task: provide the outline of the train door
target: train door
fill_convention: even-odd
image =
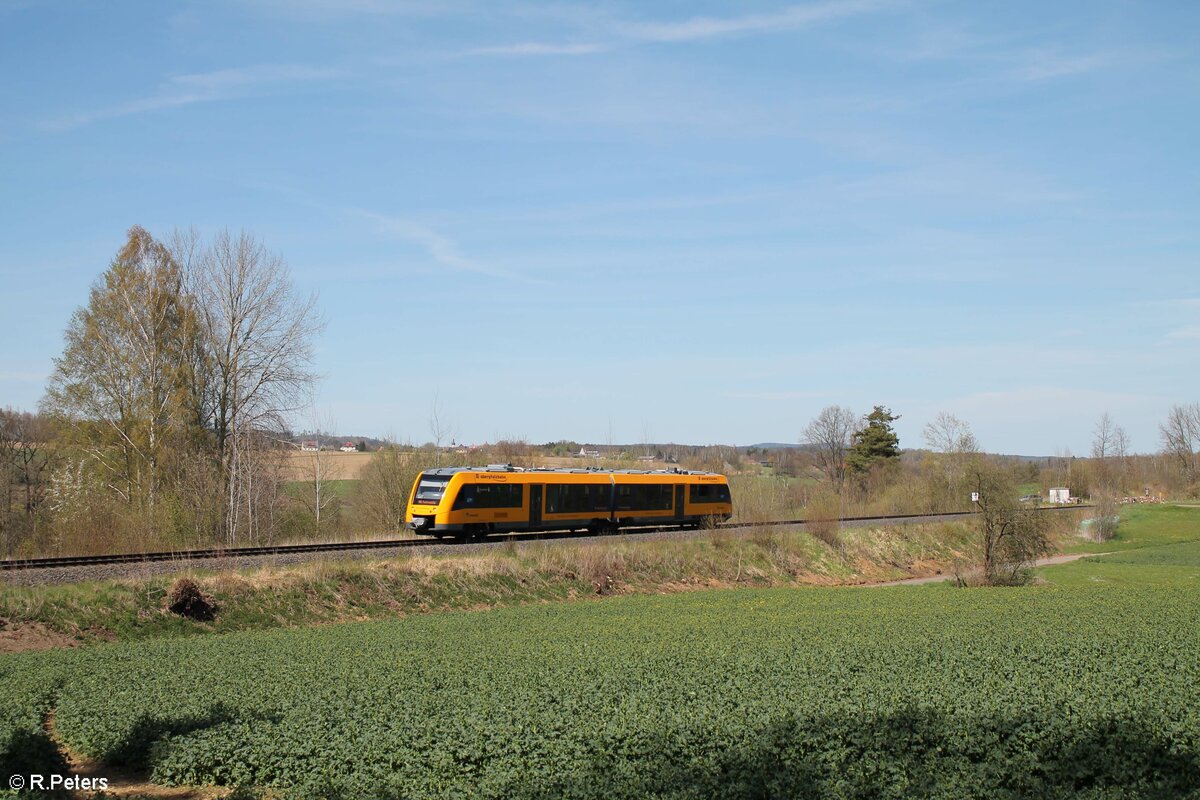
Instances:
[[[530,500],[529,523],[530,527],[535,527],[540,526],[542,519],[543,485],[537,484],[530,484]]]
[[[681,484],[675,486],[675,516],[682,520],[684,516],[684,506],[685,494],[687,487]]]

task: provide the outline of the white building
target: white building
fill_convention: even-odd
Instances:
[[[1063,487],[1049,488],[1049,502],[1057,504],[1068,504],[1072,502],[1069,488]]]

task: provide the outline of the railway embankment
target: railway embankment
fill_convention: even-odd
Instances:
[[[299,564],[274,564],[251,569],[195,570],[182,575],[156,575],[43,586],[0,585],[0,652],[95,642],[337,623],[455,610],[476,610],[528,604],[593,599],[612,595],[671,593],[723,587],[846,586],[947,573],[963,568],[976,558],[975,536],[969,520],[951,522],[848,528],[818,537],[798,529],[767,527],[738,531],[719,530],[686,537],[647,540],[634,536],[605,537],[568,543],[517,543],[443,554],[404,554],[388,558],[329,559]],[[213,612],[193,618],[170,610],[172,591],[183,577],[193,581]]]

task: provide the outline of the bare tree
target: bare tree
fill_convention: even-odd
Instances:
[[[442,462],[442,454],[443,444],[448,438],[453,442],[455,428],[447,418],[439,403],[439,397],[435,395],[428,422],[430,432],[435,450],[436,465],[440,466]]]
[[[965,454],[978,452],[978,443],[968,423],[947,412],[939,412],[935,418],[924,426],[923,433],[924,440],[931,449],[939,452],[951,454]]]
[[[1096,471],[1102,494],[1112,494],[1122,481],[1128,446],[1128,436],[1124,429],[1115,423],[1108,412],[1104,412],[1093,428],[1092,457],[1097,460]]]
[[[56,463],[56,449],[54,445],[56,431],[52,420],[44,415],[5,409],[0,411],[0,461],[11,467],[16,481],[21,488],[23,514],[30,517],[36,514],[43,499],[47,480]]]
[[[203,382],[217,460],[221,467],[225,502],[224,525],[226,540],[233,543],[241,530],[252,536],[259,529],[255,472],[265,463],[256,453],[265,432],[283,432],[288,415],[301,407],[316,376],[311,370],[313,338],[324,326],[315,308],[315,296],[297,297],[284,261],[247,233],[232,236],[227,230],[217,235],[211,245],[197,255],[187,254],[193,266],[189,276],[206,357]]]
[[[1113,453],[1115,457],[1124,461],[1130,455],[1129,450],[1129,438],[1125,429],[1121,426],[1117,426],[1114,433],[1113,444]]]
[[[1098,420],[1093,430],[1093,438],[1091,454],[1093,458],[1104,459],[1114,455],[1116,440],[1116,426],[1109,413],[1105,411]]]
[[[329,513],[336,510],[339,499],[334,490],[331,482],[338,479],[340,472],[340,467],[335,455],[327,450],[322,440],[331,440],[335,426],[331,413],[327,412],[313,412],[311,420],[312,433],[316,441],[316,450],[302,454],[306,456],[304,497],[306,509],[312,516],[315,534],[319,535],[322,530],[323,521],[327,528],[329,523]]]
[[[15,549],[17,515],[13,512],[16,505],[17,471],[15,466],[16,452],[20,441],[9,420],[14,413],[11,409],[0,410],[0,557],[8,557]]]
[[[58,460],[59,449],[54,446],[55,430],[52,420],[43,415],[0,408],[0,557],[11,555],[24,539],[38,536],[39,513],[47,492],[50,477]]]
[[[1200,402],[1184,405],[1176,405],[1172,407],[1165,422],[1159,426],[1165,454],[1181,466],[1186,480],[1190,484],[1195,482],[1200,471],[1200,414]]]
[[[840,493],[846,474],[846,456],[851,444],[851,440],[858,419],[850,409],[836,405],[825,407],[808,425],[803,434],[802,441],[814,449],[818,465],[823,472],[828,476],[836,491]]]

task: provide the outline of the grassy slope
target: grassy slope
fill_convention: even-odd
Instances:
[[[969,556],[974,542],[968,525],[954,524],[842,530],[840,547],[832,547],[805,533],[769,528],[743,536],[720,531],[679,540],[641,541],[633,536],[567,545],[516,544],[473,555],[405,558],[386,561],[329,561],[299,567],[197,575],[205,591],[217,600],[218,614],[214,623],[192,622],[164,612],[164,600],[171,578],[158,578],[26,588],[0,585],[0,620],[41,623],[84,640],[131,639],[383,618],[441,610],[488,608],[614,594],[652,593],[718,586],[762,587],[805,584],[841,584],[900,578]]]
[[[1080,540],[1072,543],[1066,552],[1101,553],[1105,555],[1043,569],[1038,572],[1044,580],[1057,586],[1072,587],[1089,585],[1138,586],[1188,586],[1200,589],[1200,508],[1165,506],[1130,506],[1122,509],[1117,533],[1114,539],[1102,543]]]

